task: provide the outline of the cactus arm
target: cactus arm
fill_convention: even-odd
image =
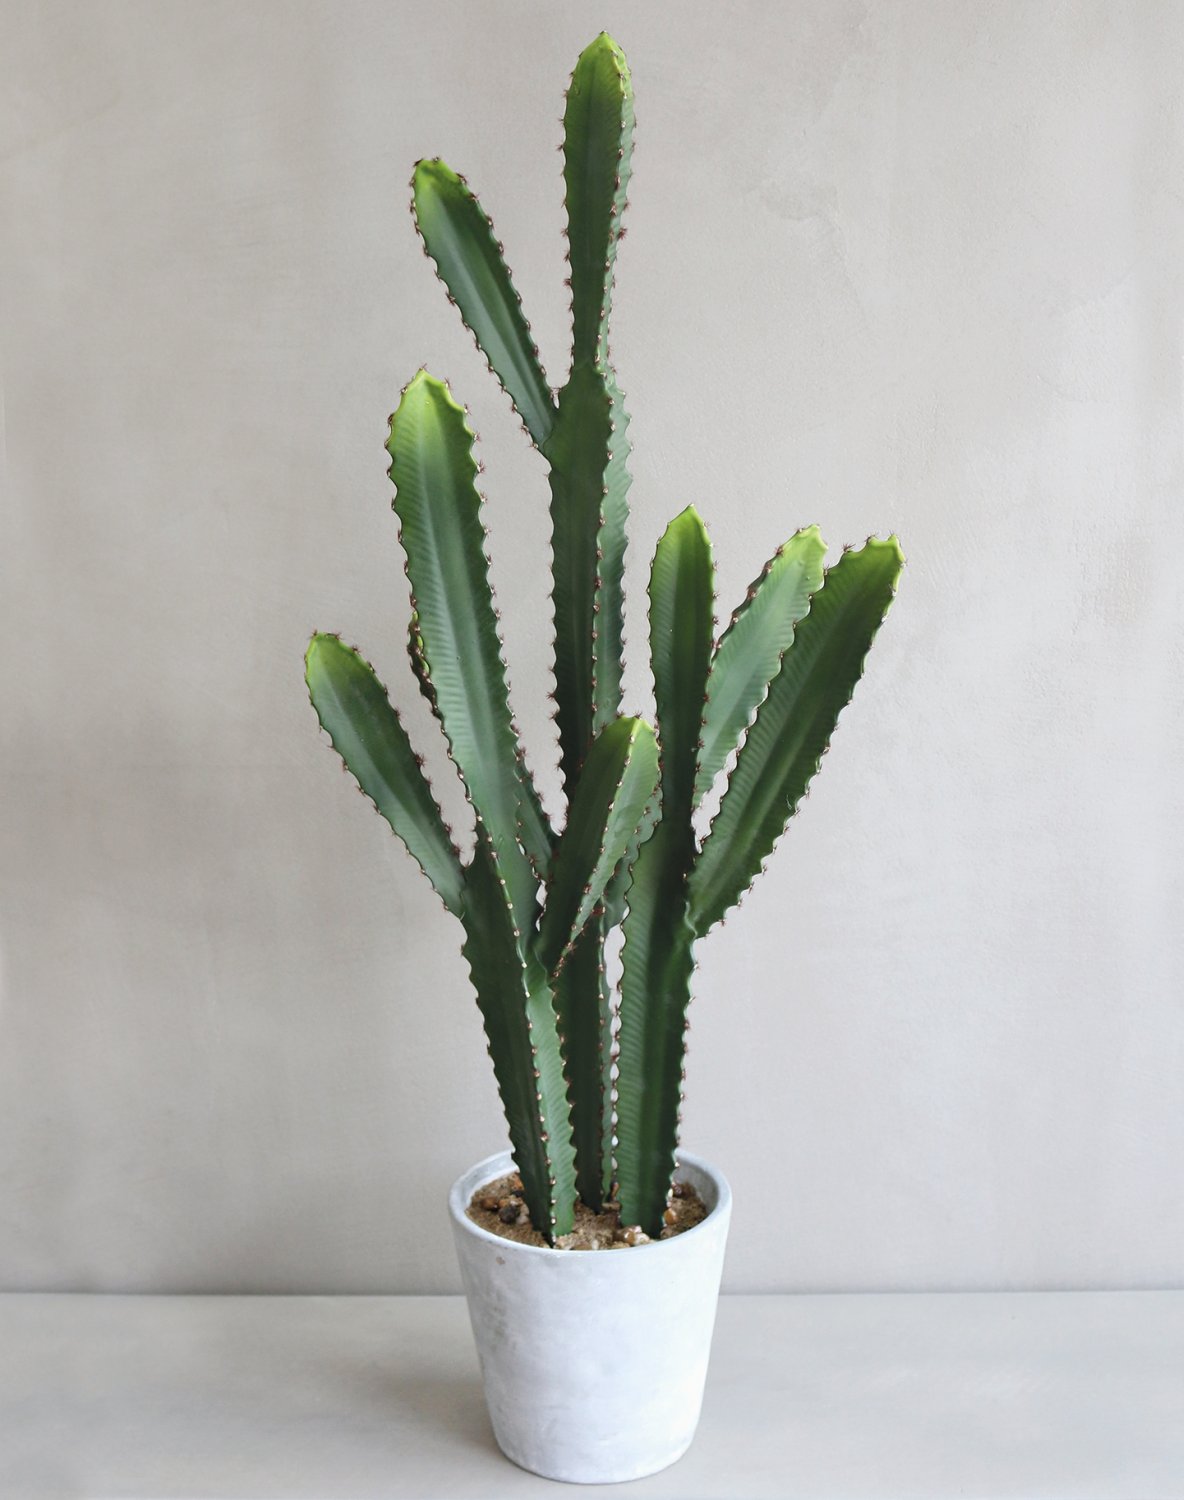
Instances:
[[[640,823],[604,891],[603,910],[595,913],[553,981],[571,1087],[579,1194],[583,1201],[596,1209],[610,1195],[613,1184],[613,1066],[615,1059],[612,1031],[614,1006],[605,972],[604,945],[608,932],[621,924],[640,848],[654,832],[658,819],[659,800],[655,795],[646,806]]]
[[[591,741],[620,711],[623,637],[623,570],[626,536],[628,473],[627,413],[608,358],[607,336],[614,266],[630,166],[633,123],[632,88],[624,55],[608,35],[602,34],[580,55],[569,86],[564,119],[564,179],[573,327],[572,369],[559,399],[554,429],[543,449],[551,470],[554,579],[556,710],[565,787],[569,800]]]
[[[860,551],[848,551],[826,574],[824,585],[815,595],[746,738],[717,815],[701,849],[690,880],[691,918],[696,932],[702,936],[749,888],[820,766],[842,708],[850,701],[872,642],[891,602],[904,559],[895,536],[886,541],[871,538]]]
[[[655,796],[646,807],[636,832],[606,887],[603,904],[604,908],[604,927],[606,932],[622,922],[636,862],[641,848],[652,835],[660,819],[660,798]]]
[[[638,825],[653,798],[658,773],[657,748],[652,729],[641,720],[620,719],[605,728],[594,743],[585,764],[556,855],[536,949],[545,967],[554,973],[553,981],[570,1090],[578,1188],[581,1199],[598,1210],[611,1184],[612,1088],[612,1008],[603,962],[605,919],[599,904],[607,884],[626,859],[638,836]]]
[[[319,633],[312,637],[306,655],[306,683],[317,715],[347,769],[423,869],[449,911],[459,916],[462,904],[464,877],[459,857],[402,724],[370,665],[335,635]]]
[[[620,667],[611,650],[612,637],[620,638],[619,580],[616,600],[617,624],[610,622],[611,609],[601,610],[601,535],[606,526],[606,503],[615,500],[605,480],[613,457],[612,402],[602,374],[590,366],[575,369],[560,396],[555,430],[543,451],[550,466],[555,640],[555,697],[562,772],[568,801],[574,796],[580,770],[596,732],[598,718],[615,714],[619,701]],[[618,580],[623,544],[623,520],[612,529],[621,533],[622,542],[613,554]],[[608,649],[601,650],[600,635],[608,629]],[[618,482],[619,509],[624,507],[624,491]]]
[[[624,629],[624,567],[628,510],[627,494],[631,481],[627,466],[630,447],[627,436],[629,418],[611,366],[605,366],[605,386],[609,399],[609,441],[596,543],[595,614],[592,648],[593,733],[597,733],[620,711],[623,669]]]
[[[548,973],[553,975],[570,954],[574,944],[603,897],[607,883],[621,861],[655,791],[658,774],[657,744],[651,727],[639,718],[620,718],[605,728],[595,741],[585,763],[556,854],[535,950]]]
[[[713,574],[710,547],[699,516],[690,507],[668,526],[655,555],[650,584],[650,639],[661,748],[662,819],[637,856],[623,929],[617,1108],[617,1174],[623,1223],[639,1223],[648,1234],[659,1233],[675,1162],[695,933],[688,918],[687,877],[696,850],[691,820],[698,746],[713,634]]]
[[[798,532],[769,561],[759,578],[752,584],[720,640],[712,660],[694,796],[697,806],[743,735],[793,639],[795,624],[808,612],[811,596],[822,585],[825,545],[816,525]]]
[[[526,930],[531,919],[537,881],[519,841],[521,814],[537,804],[537,797],[526,791],[526,767],[517,754],[517,738],[511,718],[486,557],[471,431],[445,384],[421,371],[408,385],[392,421],[388,445],[397,511],[420,640],[423,669],[433,691],[438,714],[478,818],[488,829],[497,864],[507,882],[520,928]]]
[[[663,820],[689,824],[712,644],[714,583],[711,548],[704,526],[693,506],[688,506],[667,528],[658,545],[652,567],[650,585],[650,644],[662,758]]]
[[[462,917],[467,935],[463,950],[477,995],[516,1163],[523,1180],[525,1201],[533,1224],[551,1242],[572,1228],[575,1192],[575,1165],[569,1105],[556,1012],[544,970],[517,938],[518,918],[511,905],[489,834],[479,821],[474,857],[468,871]]]
[[[554,836],[525,761],[524,753],[520,744],[515,749],[522,800],[519,807],[518,829],[521,841],[538,879],[545,876],[554,849]],[[439,721],[439,705],[426,662],[423,639],[419,627],[418,613],[413,609],[408,630],[408,651],[413,673],[421,692]]]
[[[634,116],[632,85],[625,55],[609,35],[603,32],[580,54],[568,88],[564,120],[564,170],[573,307],[573,364],[592,363],[604,354],[612,290],[613,268],[630,173]]]
[[[556,977],[555,988],[565,1037],[571,1038],[572,1021],[565,1019],[579,1007],[580,1022],[592,1032],[584,1044],[583,1071],[577,1076],[574,1066],[569,1069],[573,1091],[573,1121],[576,1137],[580,1197],[594,1207],[610,1195],[613,1185],[613,1069],[615,1054],[612,1033],[614,1007],[605,972],[603,953],[607,934],[622,922],[640,849],[652,835],[659,819],[659,798],[654,796],[643,811],[641,821],[604,891],[603,910],[595,915]],[[575,1047],[568,1047],[569,1059]]]
[[[439,159],[418,161],[412,177],[412,214],[426,251],[462,317],[536,445],[542,446],[552,429],[555,411],[553,398],[516,291],[489,219],[463,178]]]
[[[576,1160],[577,1188],[581,1201],[599,1211],[611,1186],[612,1160],[611,998],[604,967],[602,924],[595,917],[576,940],[553,983],[571,1102],[572,1129]]]
[[[623,932],[616,1114],[616,1168],[622,1223],[640,1225],[650,1236],[659,1234],[674,1167],[681,1105],[687,1014],[690,1000],[695,932],[688,921],[685,872],[693,853],[687,830],[663,819],[638,855],[629,894]]]

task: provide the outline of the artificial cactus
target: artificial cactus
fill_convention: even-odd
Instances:
[[[675,1165],[694,943],[745,893],[806,790],[893,595],[902,560],[896,539],[869,542],[824,573],[818,528],[801,530],[767,563],[717,642],[714,637],[714,572],[706,531],[692,507],[673,520],[659,544],[650,577],[650,650],[658,728],[621,714],[628,421],[607,348],[613,277],[628,183],[634,120],[631,79],[622,49],[603,33],[580,56],[566,96],[563,152],[573,328],[568,381],[553,395],[490,219],[463,177],[439,160],[419,162],[412,177],[414,223],[445,287],[550,470],[556,715],[567,821],[558,833],[545,815],[511,716],[488,569],[471,430],[447,387],[421,370],[404,390],[387,442],[413,606],[406,642],[414,676],[438,720],[475,815],[475,851],[463,862],[397,714],[369,665],[332,635],[314,635],[306,656],[306,679],[316,712],[347,767],[409,849],[465,932],[464,943],[531,1220],[551,1244],[570,1228],[577,1194],[593,1207],[617,1200],[624,1223],[659,1232]],[[710,831],[699,840],[692,816],[734,753],[736,760]],[[624,930],[622,989],[616,1005],[605,978],[604,939],[619,924]],[[613,1066],[614,1013],[619,1013],[619,1057]]]

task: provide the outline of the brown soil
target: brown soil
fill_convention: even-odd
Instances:
[[[521,1178],[515,1173],[488,1183],[473,1194],[467,1212],[470,1219],[484,1229],[505,1239],[539,1247],[547,1247],[544,1237],[531,1225],[523,1199]],[[576,1205],[574,1231],[557,1239],[556,1248],[576,1250],[620,1249],[651,1242],[638,1226],[621,1226],[618,1205],[610,1203],[599,1213],[595,1213],[580,1200]],[[666,1240],[694,1227],[707,1216],[707,1208],[690,1183],[675,1182],[666,1212],[666,1223],[659,1237]]]

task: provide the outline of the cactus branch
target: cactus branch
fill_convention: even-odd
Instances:
[[[516,1162],[523,1180],[525,1201],[533,1224],[551,1242],[572,1228],[575,1194],[575,1164],[570,1111],[557,1017],[544,970],[517,939],[517,922],[487,829],[479,821],[473,861],[469,869],[462,917],[466,933],[464,949],[482,1016]]]
[[[460,915],[464,878],[459,858],[407,735],[372,667],[335,635],[320,633],[313,635],[306,653],[306,681],[314,710],[348,770],[427,875],[449,911]]]
[[[616,1172],[623,1224],[639,1224],[648,1235],[660,1234],[663,1213],[674,1170],[685,1051],[686,1016],[690,1000],[695,933],[688,919],[686,871],[694,852],[689,825],[663,820],[640,850],[633,874],[623,932],[617,1098]]]
[[[554,422],[554,402],[521,304],[488,217],[463,178],[438,158],[417,162],[412,179],[412,213],[425,247],[461,316],[519,415],[535,445],[543,445]]]
[[[566,958],[604,894],[605,888],[638,830],[644,811],[654,795],[658,776],[658,755],[654,732],[641,718],[621,718],[604,728],[592,746],[568,814],[567,825],[557,847],[536,946],[537,956],[552,976]]]
[[[573,364],[592,363],[606,357],[605,342],[611,302],[613,269],[630,175],[634,118],[632,85],[625,55],[609,35],[602,33],[582,52],[572,76],[565,110],[564,165],[573,310]]]
[[[890,606],[904,558],[895,536],[885,541],[870,539],[861,550],[849,551],[826,573],[824,585],[815,595],[746,738],[718,812],[696,862],[690,881],[691,919],[697,934],[704,934],[747,891],[820,766],[842,708],[850,701],[871,644]]]
[[[595,610],[595,631],[592,648],[592,733],[597,733],[620,712],[623,669],[624,630],[624,566],[627,541],[628,495],[631,479],[627,466],[630,449],[627,433],[629,418],[612,366],[605,366],[604,381],[609,400],[609,441],[596,543]]]
[[[572,1125],[579,1198],[598,1211],[611,1184],[611,1083],[608,1066],[611,1044],[611,1002],[603,962],[603,927],[596,914],[575,942],[553,983],[572,1108]]]
[[[800,530],[772,557],[735,612],[712,658],[703,728],[703,744],[699,752],[694,801],[698,805],[742,737],[794,637],[794,627],[809,609],[810,597],[822,585],[825,545],[816,525]]]
[[[388,445],[397,511],[422,647],[421,658],[452,753],[478,816],[487,829],[498,867],[508,884],[519,928],[526,930],[532,917],[537,882],[521,844],[519,827],[531,820],[539,799],[524,783],[529,773],[518,758],[488,572],[470,428],[445,384],[421,371],[409,384],[392,419]]]
[[[608,691],[603,667],[599,705],[596,684],[597,638],[601,626],[598,593],[601,542],[608,489],[605,481],[612,454],[612,403],[602,373],[588,365],[576,369],[560,396],[555,430],[543,451],[550,465],[555,641],[555,691],[561,762],[567,799],[574,797],[581,767],[596,731],[597,718],[618,705]],[[613,552],[617,567],[623,554],[623,516],[620,547]],[[619,701],[619,667],[615,697]],[[620,611],[618,580],[616,610]],[[623,488],[618,486],[623,509]]]
[[[623,1223],[639,1223],[648,1234],[659,1233],[675,1163],[695,933],[688,916],[687,876],[696,850],[691,818],[701,723],[713,638],[713,568],[709,542],[699,516],[690,506],[668,526],[655,554],[650,583],[650,636],[661,751],[662,820],[639,852],[629,893],[624,931],[617,1123],[617,1171]]]
[[[629,889],[632,882],[634,870],[641,848],[652,835],[660,819],[660,794],[656,794],[644,811],[638,827],[606,888],[603,903],[605,932],[621,924],[624,917]]]

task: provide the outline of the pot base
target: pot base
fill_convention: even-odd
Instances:
[[[661,1458],[651,1467],[638,1468],[630,1467],[624,1472],[604,1471],[591,1476],[579,1469],[569,1470],[562,1466],[555,1468],[536,1466],[511,1453],[498,1437],[498,1446],[504,1457],[524,1471],[552,1481],[574,1484],[607,1484],[624,1483],[649,1477],[670,1467],[684,1457],[692,1445],[694,1432],[691,1437],[667,1456]]]

